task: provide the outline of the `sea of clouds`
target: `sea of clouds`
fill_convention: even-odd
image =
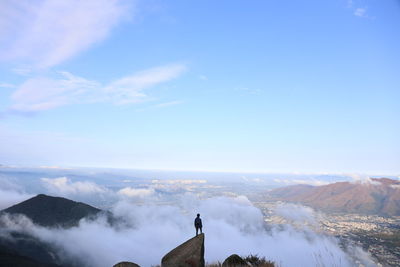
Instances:
[[[104,186],[98,185],[92,181],[74,182],[65,177],[42,179],[43,188],[53,195],[65,196],[74,199],[81,198],[109,197],[115,200],[110,208],[114,215],[120,218],[124,223],[111,226],[103,216],[93,221],[81,220],[79,226],[67,229],[42,227],[34,224],[28,219],[20,216],[14,217],[3,215],[0,219],[7,230],[17,230],[31,235],[58,248],[61,257],[68,261],[81,262],[88,266],[111,266],[121,261],[132,261],[145,267],[160,264],[161,258],[172,249],[195,235],[193,221],[196,214],[200,213],[203,221],[205,236],[205,259],[208,263],[222,261],[233,253],[241,255],[257,254],[275,262],[282,266],[355,266],[355,260],[367,266],[375,266],[368,254],[358,247],[341,248],[337,239],[308,227],[309,223],[316,225],[321,215],[306,207],[289,204],[277,206],[275,213],[290,221],[297,222],[296,228],[288,224],[277,226],[266,224],[261,211],[252,204],[245,196],[225,197],[225,196],[202,199],[191,193],[179,193],[173,204],[162,204],[152,199],[158,197],[152,188],[147,189],[128,187],[114,191]],[[1,189],[0,206],[3,208],[33,196],[9,184]],[[170,185],[176,187],[176,181]]]

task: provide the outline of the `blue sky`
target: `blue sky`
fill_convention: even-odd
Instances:
[[[400,174],[400,113],[398,104],[400,97],[400,3],[396,1],[348,1],[344,0],[308,1],[49,1],[43,0],[35,7],[28,1],[4,1],[0,6],[0,163],[9,165],[52,166],[82,166],[153,169],[258,172],[311,172],[344,173],[350,172]]]

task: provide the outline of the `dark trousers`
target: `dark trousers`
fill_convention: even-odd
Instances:
[[[202,227],[197,227],[196,225],[196,236],[198,235],[198,231],[200,228],[200,233],[202,233]]]

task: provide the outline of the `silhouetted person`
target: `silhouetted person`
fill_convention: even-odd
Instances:
[[[196,229],[196,236],[198,235],[198,231],[200,228],[200,233],[202,233],[202,220],[200,218],[200,214],[197,214],[197,216],[194,221],[194,225]]]

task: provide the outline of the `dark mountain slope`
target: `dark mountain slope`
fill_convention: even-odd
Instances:
[[[65,198],[48,196],[43,194],[41,194],[1,211],[13,214],[22,214],[28,217],[35,223],[44,226],[59,226],[68,227],[77,225],[81,218],[94,216],[100,212],[101,210],[80,202],[76,202]]]
[[[58,256],[59,249],[52,244],[43,241],[29,234],[15,231],[6,227],[6,224],[0,223],[0,266],[25,266],[29,267],[44,266],[83,266],[80,263],[66,262]],[[28,217],[36,224],[47,227],[56,227],[54,226],[69,227],[76,226],[82,218],[93,218],[102,211],[89,205],[82,203],[59,197],[54,197],[41,194],[6,209],[0,212],[14,215],[18,214],[22,214]],[[103,212],[106,216],[111,218],[111,214],[107,212]]]
[[[45,263],[38,262],[33,259],[23,256],[16,254],[4,252],[0,249],[0,267],[8,267],[12,266],[13,267],[55,267],[59,265],[49,265]]]
[[[0,267],[8,267],[12,266],[19,267],[19,266],[24,267],[50,267],[63,266],[59,264],[61,261],[56,255],[56,251],[50,245],[43,242],[35,238],[25,234],[11,233],[12,239],[0,237]]]

